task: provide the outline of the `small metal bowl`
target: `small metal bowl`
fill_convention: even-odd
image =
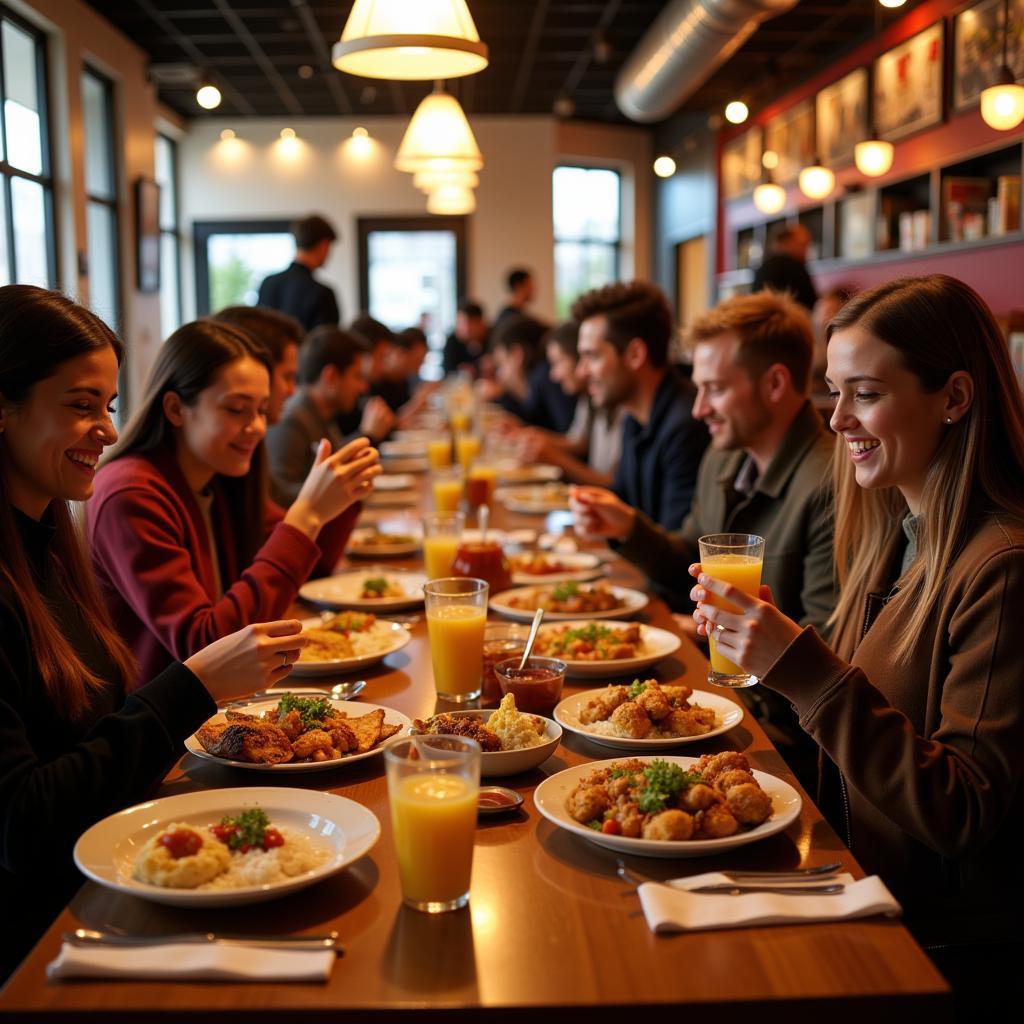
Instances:
[[[521,794],[509,788],[497,786],[480,787],[478,799],[478,816],[490,816],[504,814],[518,809],[523,804],[523,798]]]

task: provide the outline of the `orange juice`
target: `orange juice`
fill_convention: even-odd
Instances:
[[[456,432],[468,432],[471,427],[471,413],[467,411],[453,411],[450,418],[452,430]]]
[[[437,479],[433,481],[433,490],[435,507],[438,512],[453,512],[458,510],[463,491],[463,483],[459,477],[451,478]]]
[[[474,835],[477,817],[477,790],[468,779],[452,774],[421,774],[399,778],[390,796],[393,831],[403,896],[414,903],[446,903],[457,900],[469,892],[472,863]]]
[[[493,466],[481,465],[477,464],[470,467],[467,472],[466,492],[469,504],[475,508],[485,504],[492,508],[497,478],[497,469]]]
[[[704,557],[701,562],[702,571],[715,578],[731,584],[752,596],[758,596],[760,585],[763,559],[748,555],[732,554],[717,554]],[[746,674],[744,669],[736,665],[717,651],[713,631],[709,639],[711,669],[715,672],[729,676],[738,676]],[[708,591],[706,602],[733,612],[742,611],[737,606]]]
[[[486,620],[486,608],[467,604],[448,604],[427,610],[427,622],[436,689],[439,695],[464,699],[469,694],[478,694],[481,688],[483,660],[483,643]]]
[[[459,534],[424,536],[423,549],[426,576],[430,579],[436,579],[451,576],[453,563],[460,544],[460,538]]]
[[[480,438],[472,434],[462,433],[456,435],[455,446],[457,460],[466,470],[474,458],[480,453],[481,445]]]
[[[442,469],[452,465],[452,446],[450,438],[446,437],[430,439],[427,443],[427,452],[430,469]]]

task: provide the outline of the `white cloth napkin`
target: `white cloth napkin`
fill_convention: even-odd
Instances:
[[[177,980],[326,982],[331,972],[336,954],[331,950],[281,950],[202,943],[183,943],[140,947],[79,946],[64,942],[56,959],[46,967],[49,979],[101,978]]]
[[[638,892],[648,926],[656,933],[844,920],[877,915],[900,916],[901,908],[878,876],[872,876],[856,881],[847,873],[820,882],[822,884],[841,883],[847,886],[842,894],[817,896],[811,895],[794,896],[770,893],[751,893],[739,895],[694,893],[687,890],[702,886],[726,883],[750,885],[754,882],[738,883],[721,873],[706,874],[671,880],[664,884],[646,883],[639,887]],[[801,885],[814,884],[807,878],[784,884]]]

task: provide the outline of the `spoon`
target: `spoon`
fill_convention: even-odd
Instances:
[[[486,543],[489,522],[489,516],[490,510],[488,504],[481,504],[478,510],[478,522],[481,536],[480,541],[482,545]]]
[[[524,669],[532,651],[538,632],[544,616],[544,608],[538,608],[535,613],[523,654],[519,667],[520,671]]]
[[[329,689],[315,688],[290,688],[286,686],[262,690],[256,692],[247,697],[225,702],[219,705],[222,708],[240,707],[258,700],[277,697],[285,693],[289,693],[299,696],[305,695],[320,696],[333,700],[346,700],[355,698],[368,685],[364,679],[337,684]]]

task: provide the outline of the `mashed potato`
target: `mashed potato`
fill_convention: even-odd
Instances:
[[[487,723],[487,727],[500,737],[502,751],[518,750],[536,746],[545,742],[546,726],[544,720],[518,711],[515,704],[514,694],[508,692],[502,699],[498,709],[493,713]]]
[[[228,869],[232,858],[229,849],[206,830],[185,824],[175,823],[161,830],[142,847],[134,861],[134,875],[142,882],[169,888],[192,889],[210,881]],[[201,846],[196,853],[175,857],[169,848],[161,842],[162,837],[181,831],[189,832],[199,837]]]

